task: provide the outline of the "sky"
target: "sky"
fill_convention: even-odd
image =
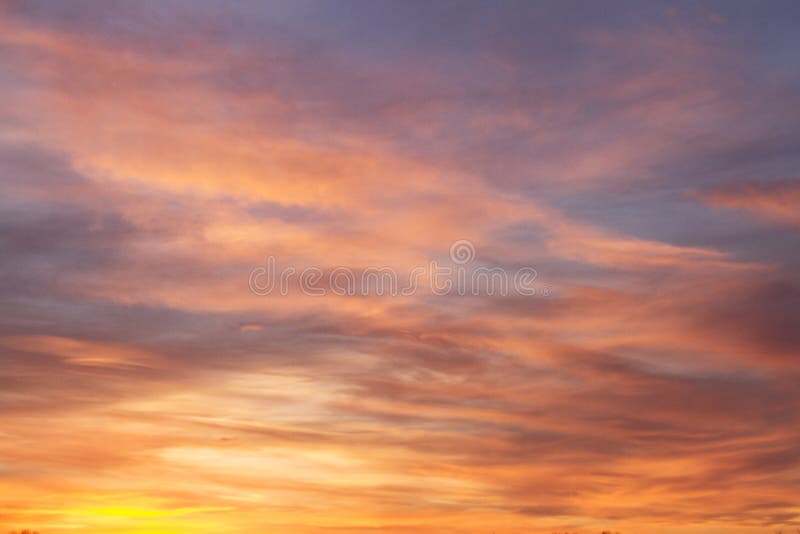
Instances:
[[[553,533],[692,534],[793,532],[800,527],[800,8],[794,0],[695,2],[276,0],[264,2],[183,1],[3,0],[0,4],[0,531],[35,529],[42,534],[367,533],[406,534],[536,534]],[[430,284],[432,264],[471,275],[481,268],[510,277],[527,268],[530,291],[438,291]],[[418,266],[424,271],[415,290],[392,295],[365,287],[343,293],[334,272],[359,279],[372,268],[397,273],[403,281]],[[278,271],[295,274],[284,290],[261,290]]]

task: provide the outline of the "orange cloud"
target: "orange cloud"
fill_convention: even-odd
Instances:
[[[797,526],[800,398],[796,392],[800,301],[793,249],[773,226],[743,236],[708,205],[736,208],[787,225],[798,222],[795,182],[730,184],[731,176],[786,165],[795,145],[761,134],[790,128],[778,89],[750,86],[749,57],[720,44],[718,33],[739,27],[725,9],[712,25],[705,10],[663,13],[643,5],[626,14],[590,7],[580,15],[538,5],[446,12],[393,8],[391,25],[368,5],[340,14],[285,7],[80,3],[60,8],[36,2],[3,5],[0,50],[9,72],[0,76],[3,113],[0,142],[0,483],[0,528],[58,533],[346,532],[496,534],[619,531],[623,533],[752,532]],[[384,265],[400,273],[448,258],[450,244],[462,238],[476,245],[475,266],[536,269],[547,296],[435,295],[424,289],[406,297],[255,295],[248,290],[248,273],[273,255],[281,266],[362,269]],[[686,198],[699,189],[705,204]]]
[[[800,223],[800,181],[781,181],[768,183],[749,183],[730,185],[711,190],[701,195],[703,199],[710,205],[747,211],[763,219],[776,223],[794,225]]]

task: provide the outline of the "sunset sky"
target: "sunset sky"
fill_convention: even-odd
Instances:
[[[644,534],[793,533],[800,528],[800,1],[763,2],[284,0],[229,2],[210,0],[0,0],[0,533],[28,528],[47,534],[547,534],[558,532]],[[403,278],[416,267],[461,265],[450,249],[456,242],[470,247],[468,266],[509,273],[535,268],[534,294],[437,294],[424,274],[419,289],[404,295],[333,293],[328,275],[336,269],[391,269]],[[251,289],[252,275],[273,257],[279,269],[319,269],[323,297],[293,287],[265,295]]]

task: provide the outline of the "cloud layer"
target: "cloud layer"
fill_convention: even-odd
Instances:
[[[745,533],[800,527],[800,284],[797,255],[800,76],[796,66],[798,6],[794,3],[520,3],[272,2],[55,3],[34,1],[0,3],[0,175],[0,528],[60,532],[516,533],[570,531]],[[272,255],[283,266],[409,269],[448,258],[449,246],[462,238],[476,245],[477,264],[512,270],[533,265],[549,297],[434,295],[426,291],[399,298],[252,294],[247,275]]]

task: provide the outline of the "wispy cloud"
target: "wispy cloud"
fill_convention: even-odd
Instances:
[[[0,118],[0,528],[55,532],[374,532],[391,533],[654,532],[752,532],[800,526],[798,481],[800,397],[797,393],[800,301],[796,239],[798,136],[796,4],[589,4],[512,2],[501,6],[371,2],[235,4],[208,1],[149,4],[82,1],[61,5],[33,0],[0,6]],[[533,266],[548,297],[416,293],[403,296],[274,294],[258,297],[248,289],[248,274],[272,255],[284,266],[408,271],[415,266],[450,261],[450,246],[461,239],[475,245],[474,265],[513,271]]]

